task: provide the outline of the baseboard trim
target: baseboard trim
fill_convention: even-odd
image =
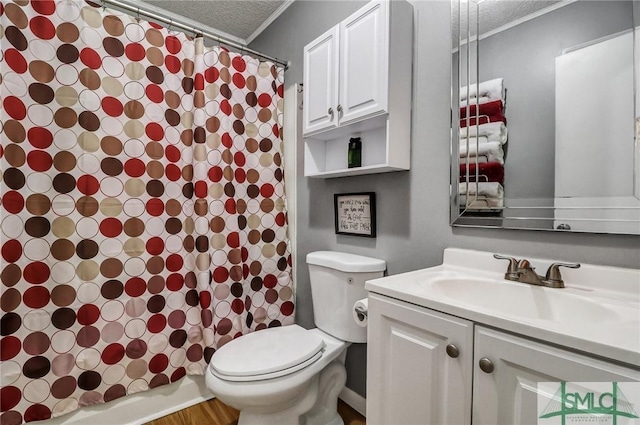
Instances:
[[[125,425],[140,425],[170,414],[215,397],[206,387],[203,376],[186,376],[178,382],[166,385],[150,390],[127,396],[108,403],[85,407],[65,415],[39,422],[38,425],[111,425],[115,423]]]
[[[206,387],[203,376],[187,376],[178,382],[121,398],[111,402],[82,408],[68,414],[51,419],[39,422],[39,425],[85,425],[89,423],[96,425],[110,425],[116,423],[124,425],[141,425],[215,397]],[[366,399],[351,389],[345,387],[338,397],[366,418]]]
[[[366,399],[359,394],[352,390],[346,387],[345,386],[339,395],[339,398],[363,416],[366,417]]]

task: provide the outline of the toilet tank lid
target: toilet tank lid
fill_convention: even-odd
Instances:
[[[384,260],[358,255],[347,253],[331,251],[317,251],[308,253],[306,259],[307,264],[322,266],[345,272],[380,272],[386,270],[386,263]]]

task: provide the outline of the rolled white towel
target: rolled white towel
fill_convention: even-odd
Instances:
[[[471,99],[478,97],[485,97],[492,101],[497,100],[504,100],[504,87],[502,78],[495,79],[482,82],[478,85],[474,84],[469,85],[469,90],[467,93],[467,87],[460,87],[460,101],[467,101],[467,96]]]
[[[459,146],[460,155],[459,153],[460,158],[475,157],[485,156],[489,162],[499,162],[500,164],[504,164],[504,152],[501,143],[497,142],[476,143],[476,138],[462,139]],[[469,140],[468,147],[465,140]]]
[[[501,144],[505,144],[508,138],[508,131],[506,125],[502,122],[491,122],[475,126],[471,126],[460,129],[460,138],[475,137],[486,137],[486,141],[491,142],[498,142]],[[461,139],[461,145],[463,142]]]
[[[504,208],[504,198],[493,198],[477,199],[470,201],[470,205],[467,205],[467,195],[461,195],[459,205],[467,208],[474,209],[489,209]]]
[[[477,183],[473,182],[466,183],[464,182],[459,184],[459,188],[458,193],[461,195],[476,195],[481,198],[487,198],[500,199],[504,197],[504,191],[503,187],[500,183],[494,182],[481,182]]]
[[[477,164],[491,162],[487,156],[473,156],[475,157],[461,158],[460,163],[461,164],[472,164],[479,163]]]
[[[479,145],[484,144],[489,142],[489,140],[487,136],[481,136],[479,137],[478,137],[461,138],[459,143],[461,147],[462,146],[464,145],[466,150],[466,145],[468,144],[470,149],[474,149],[470,146],[478,144]]]

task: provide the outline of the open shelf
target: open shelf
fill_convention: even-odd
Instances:
[[[398,158],[398,152],[389,152],[389,124],[388,113],[346,126],[326,131],[316,135],[305,137],[305,176],[310,177],[328,178],[405,170],[409,168],[408,154],[405,158]],[[362,167],[348,168],[348,145],[350,137],[360,137],[362,141]]]

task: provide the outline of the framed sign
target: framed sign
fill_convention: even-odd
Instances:
[[[335,234],[342,234],[367,237],[376,237],[375,192],[365,192],[361,193],[334,194]]]

